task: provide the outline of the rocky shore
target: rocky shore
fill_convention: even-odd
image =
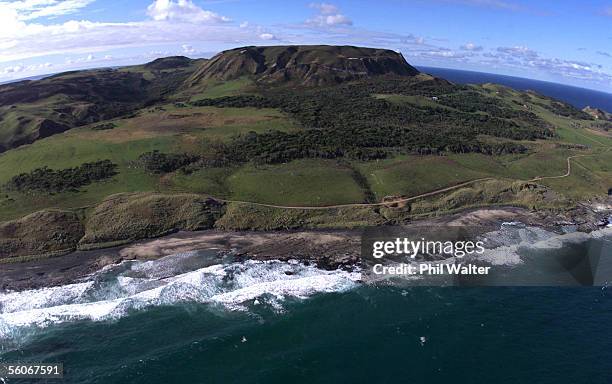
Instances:
[[[239,259],[278,260],[296,259],[308,263],[313,263],[322,268],[333,269],[354,264],[359,261],[362,229],[324,230],[250,231],[223,231],[217,230],[183,231],[150,240],[141,241],[117,247],[87,251],[83,250],[38,260],[0,264],[0,291],[32,289],[72,283],[106,266],[127,260],[142,259],[154,259],[173,254],[204,249],[217,249],[220,256],[232,251]],[[472,226],[485,228],[492,225],[497,226],[504,222],[519,221],[529,225],[540,226],[553,229],[563,225],[576,224],[582,230],[595,229],[596,216],[585,216],[584,212],[552,217],[518,208],[507,208],[476,209],[448,216],[421,220],[405,225],[410,228],[452,226]],[[584,207],[585,211],[594,212]]]

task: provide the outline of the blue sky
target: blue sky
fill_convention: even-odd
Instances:
[[[258,0],[0,0],[0,81],[83,68],[143,63],[158,57],[181,54],[192,57],[207,57],[221,50],[246,45],[309,44],[345,44],[380,47],[401,51],[411,64],[474,70],[546,80],[612,92],[612,0],[590,1],[452,0],[397,0],[359,1],[340,0],[329,2]]]

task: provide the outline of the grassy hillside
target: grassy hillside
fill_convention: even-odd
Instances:
[[[118,192],[153,191],[164,188],[167,177],[151,174],[133,164],[141,154],[155,150],[181,153],[185,151],[204,155],[210,151],[211,143],[231,139],[232,135],[254,131],[262,132],[271,129],[290,131],[298,129],[295,123],[278,110],[264,109],[225,109],[205,107],[189,108],[177,108],[172,104],[142,110],[134,117],[112,120],[116,128],[101,131],[95,130],[97,123],[71,130],[4,153],[0,157],[0,185],[5,185],[13,176],[45,166],[54,169],[63,169],[77,166],[83,163],[107,159],[118,165],[118,174],[110,180],[82,188],[78,191],[52,194],[23,194],[4,190],[0,197],[0,220],[18,217],[47,207],[68,208],[88,206],[97,203],[107,196]],[[209,192],[189,186],[180,190],[204,193]]]
[[[77,216],[90,234],[86,243],[122,241],[200,225],[198,217],[186,215],[185,207],[200,207],[206,196],[284,206],[321,206],[381,201],[388,196],[413,196],[478,179],[491,179],[414,202],[398,210],[355,207],[324,211],[290,210],[230,203],[224,209],[206,210],[205,227],[211,226],[210,216],[219,217],[218,228],[258,229],[371,225],[480,205],[516,204],[532,208],[572,206],[576,201],[604,196],[612,185],[612,139],[593,117],[566,104],[529,92],[519,92],[498,85],[460,86],[427,75],[410,73],[399,77],[377,76],[316,87],[297,85],[291,81],[278,85],[258,81],[259,77],[238,72],[228,80],[218,76],[200,76],[207,63],[172,57],[142,66],[67,74],[46,80],[6,86],[0,94],[0,140],[8,149],[0,155],[0,221],[15,220],[43,209],[61,210],[72,219]],[[34,191],[9,188],[16,176],[28,177],[47,166],[51,175],[67,174],[66,170],[107,159],[117,168],[114,177],[97,179],[66,190],[43,185]],[[44,138],[36,136],[35,119],[51,119],[67,129]],[[114,202],[143,220],[137,225],[118,211],[107,217],[102,213]],[[164,208],[185,213],[178,216],[166,215],[169,220],[147,232],[146,220],[164,216]],[[119,237],[105,222],[119,220],[129,227]],[[541,178],[566,174],[568,156],[578,156],[572,160],[572,173],[566,178]],[[293,52],[290,57],[317,61],[312,52],[303,55]],[[283,50],[265,53],[265,60],[279,59]],[[334,57],[326,47],[319,65]],[[28,91],[40,89],[39,98],[28,99]],[[117,82],[125,83],[117,92],[106,87]],[[79,93],[65,90],[76,85],[85,87]],[[239,52],[233,52],[222,60],[232,61]],[[62,118],[56,108],[68,109]],[[10,146],[34,141],[16,148]]]
[[[351,169],[331,160],[310,159],[306,160],[297,160],[286,164],[257,166],[249,165],[243,166],[226,179],[229,190],[229,194],[233,200],[253,201],[281,205],[326,205],[341,204],[364,201],[366,195],[355,180]]]
[[[36,81],[24,81],[0,85],[0,152],[80,126],[129,114],[145,106],[159,102],[170,94],[175,92],[183,81],[192,74],[201,61],[180,57],[160,59],[148,64],[118,69],[101,69],[71,72],[55,75]]]

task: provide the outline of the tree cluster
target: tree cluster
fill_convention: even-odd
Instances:
[[[188,165],[197,162],[201,158],[198,156],[184,153],[178,154],[172,154],[162,153],[156,150],[154,151],[148,152],[141,154],[138,158],[137,163],[147,171],[153,173],[167,173],[175,171]]]
[[[38,192],[55,193],[73,190],[77,190],[81,187],[92,183],[110,178],[117,174],[117,165],[108,160],[103,160],[90,163],[85,163],[77,167],[58,170],[54,170],[47,167],[38,168],[26,173],[19,174],[10,179],[6,186],[8,190],[23,192]]]

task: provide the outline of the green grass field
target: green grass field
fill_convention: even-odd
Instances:
[[[206,81],[178,96],[186,96],[192,101],[196,101],[207,98],[216,98],[226,96],[231,96],[241,94],[255,93],[252,80],[245,77],[228,81],[206,80]]]
[[[188,175],[180,172],[176,172],[168,177],[160,185],[161,192],[190,192],[210,195],[222,198],[232,198],[231,193],[227,184],[227,180],[235,170],[234,168],[205,168]]]
[[[452,158],[444,156],[399,156],[395,158],[358,164],[361,173],[367,178],[371,188],[378,200],[390,195],[412,196],[466,181],[488,176],[483,172],[470,169],[461,165]]]
[[[248,165],[243,167],[228,178],[227,183],[232,199],[238,200],[251,201],[282,205],[327,205],[360,202],[364,201],[365,195],[353,178],[349,169],[338,165],[334,160],[299,160],[286,164],[270,166],[256,166]]]
[[[377,201],[389,195],[413,196],[476,179],[490,177],[507,180],[527,180],[540,176],[557,176],[566,173],[566,157],[576,154],[594,154],[574,160],[573,174],[567,178],[542,180],[541,183],[566,196],[578,199],[604,194],[612,185],[612,151],[607,151],[612,145],[612,138],[587,130],[594,122],[574,120],[557,115],[535,104],[532,110],[555,126],[556,137],[550,140],[524,143],[530,147],[529,154],[490,156],[479,154],[449,154],[445,156],[398,155],[387,159],[364,162],[352,161],[353,170],[335,160],[310,159],[293,161],[286,164],[259,166],[251,164],[226,168],[204,168],[189,174],[178,172],[165,175],[152,175],[134,166],[134,162],[142,153],[154,150],[172,153],[186,152],[204,154],[209,150],[211,141],[229,141],[233,136],[253,131],[261,133],[271,129],[290,132],[302,129],[297,122],[275,109],[195,107],[180,108],[171,103],[146,108],[129,118],[113,120],[117,128],[98,131],[92,129],[96,124],[80,127],[0,154],[0,186],[14,176],[44,166],[55,169],[74,167],[86,162],[109,159],[118,165],[118,174],[110,180],[83,187],[79,192],[69,192],[52,195],[32,195],[4,191],[0,196],[0,221],[11,219],[48,207],[73,208],[92,206],[114,193],[142,191],[189,192],[239,200],[281,205],[316,206],[364,202],[369,188]],[[249,93],[253,85],[250,80],[242,78],[226,82],[208,81],[188,95],[192,100]],[[425,96],[387,95],[372,95],[396,103],[409,103],[419,107],[439,106],[437,102]],[[491,85],[481,87],[491,97],[502,97],[520,102],[519,93]],[[588,148],[568,148],[566,144],[581,144]]]
[[[47,207],[64,208],[82,207],[96,204],[108,195],[120,192],[153,191],[167,188],[158,175],[151,175],[133,166],[133,162],[143,153],[155,150],[163,152],[182,152],[186,150],[197,153],[207,153],[209,140],[229,140],[232,136],[253,131],[261,132],[271,129],[289,131],[297,129],[295,123],[279,111],[272,109],[202,107],[183,109],[168,105],[159,110],[152,109],[144,110],[133,118],[114,120],[117,127],[110,130],[96,131],[91,129],[97,124],[74,129],[7,152],[0,155],[0,185],[4,184],[13,176],[44,166],[54,169],[75,167],[83,163],[109,159],[118,165],[118,175],[107,181],[93,184],[77,192],[69,192],[52,195],[30,195],[5,191],[0,197],[0,221],[16,218]],[[187,191],[217,195],[224,191],[214,182],[207,184],[200,181],[193,183],[189,177],[179,178],[177,189]]]

